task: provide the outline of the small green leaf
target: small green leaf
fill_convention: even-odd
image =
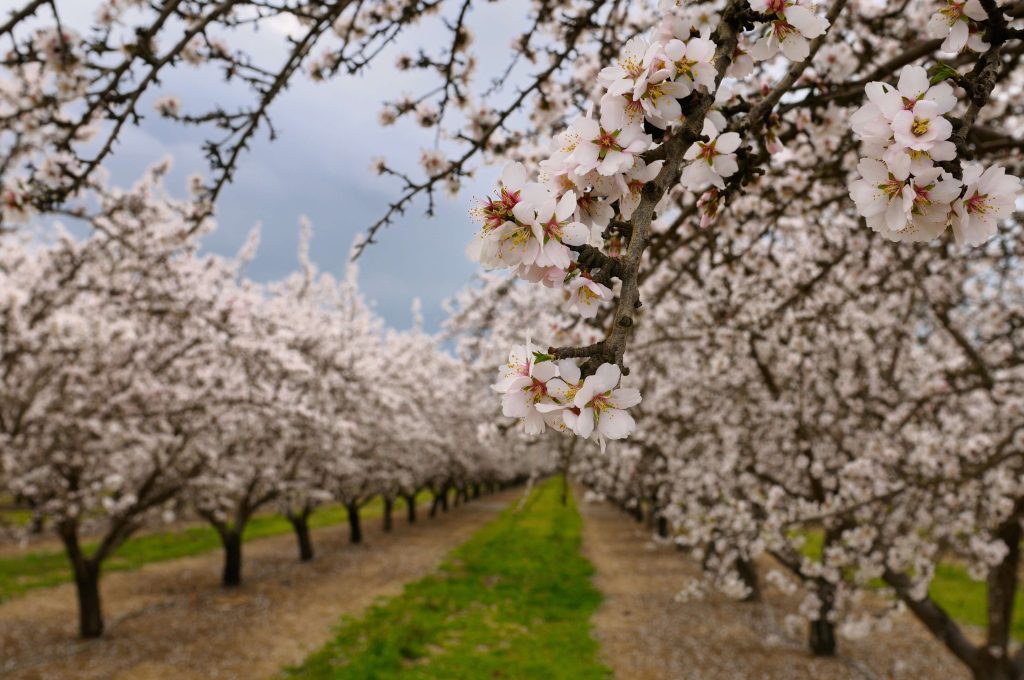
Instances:
[[[932,67],[929,81],[931,85],[934,85],[948,79],[958,80],[960,76],[959,72],[951,66],[942,62],[938,62]]]
[[[533,354],[535,364],[540,363],[547,361],[554,361],[554,356],[538,351],[534,351]]]

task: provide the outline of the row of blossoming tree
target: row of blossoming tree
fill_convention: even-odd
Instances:
[[[404,498],[413,522],[417,493],[429,489],[446,502],[452,488],[467,500],[474,486],[510,481],[530,471],[530,455],[479,440],[476,425],[464,415],[475,408],[470,377],[419,325],[406,332],[387,331],[359,294],[353,266],[343,281],[317,271],[307,257],[309,230],[304,230],[300,271],[274,284],[257,284],[244,278],[244,266],[256,247],[255,235],[235,259],[197,254],[197,238],[210,224],[195,232],[189,220],[193,204],[170,199],[161,188],[161,165],[130,191],[105,191],[89,219],[93,232],[80,240],[56,226],[46,244],[27,240],[25,232],[4,237],[0,257],[0,362],[3,377],[0,399],[0,487],[45,526],[54,528],[64,545],[78,588],[82,636],[102,634],[99,581],[102,564],[139,530],[181,517],[201,517],[216,529],[224,545],[224,585],[241,583],[243,531],[256,512],[274,510],[286,515],[295,529],[301,560],[314,557],[308,520],[319,505],[335,501],[347,507],[352,542],[361,541],[359,508],[373,497],[383,498],[387,530],[396,499]]]
[[[837,628],[852,637],[894,625],[892,614],[907,609],[980,679],[1024,677],[1024,652],[1010,649],[1024,509],[1024,412],[1020,228],[1013,214],[1021,183],[1006,167],[1020,165],[1019,58],[1024,4],[987,2],[901,3],[898,9],[837,1],[822,7],[793,0],[716,3],[662,3],[645,35],[631,38],[610,63],[590,63],[589,111],[504,170],[496,194],[473,209],[483,227],[468,252],[489,269],[510,268],[534,290],[494,302],[498,279],[465,294],[455,325],[482,328],[478,307],[511,320],[532,312],[542,342],[517,343],[493,388],[502,395],[502,411],[536,435],[549,429],[574,435],[566,449],[580,478],[639,513],[646,508],[677,541],[698,554],[709,578],[687,591],[716,587],[741,598],[757,598],[759,560],[772,558],[771,584],[807,592],[799,613],[809,622],[809,647],[817,654],[834,654]],[[982,642],[963,630],[928,592],[938,564],[959,560],[987,586],[987,625]],[[856,605],[883,583],[892,606],[873,609]],[[807,538],[822,533],[821,555],[800,551]],[[646,404],[640,429],[629,409],[641,403]],[[605,441],[629,438],[608,455]],[[924,39],[907,47],[915,23]],[[579,439],[596,439],[600,448],[579,447]]]
[[[380,158],[373,167],[399,184],[400,194],[356,247],[357,255],[419,200],[431,214],[438,189],[454,192],[487,161],[508,161],[494,193],[470,211],[483,225],[468,253],[493,272],[457,298],[449,328],[476,384],[492,382],[503,416],[524,421],[517,429],[490,411],[473,436],[488,442],[518,441],[519,430],[561,452],[561,463],[625,506],[652,509],[665,530],[700,554],[711,583],[743,597],[757,592],[756,561],[768,554],[787,572],[772,582],[804,585],[813,650],[831,654],[837,627],[851,635],[893,622],[890,616],[865,617],[852,603],[880,581],[980,678],[1021,678],[1024,661],[1009,643],[1024,498],[1022,471],[1020,228],[1012,213],[1019,194],[1024,3],[1013,0],[660,0],[530,0],[521,26],[501,24],[513,47],[499,71],[482,78],[481,57],[496,41],[474,42],[473,18],[493,5],[467,0],[314,1],[236,0],[104,0],[87,32],[61,23],[60,2],[25,0],[0,28],[11,45],[2,89],[4,228],[32,212],[75,211],[96,185],[125,128],[150,112],[209,131],[205,149],[212,173],[194,183],[195,199],[184,222],[202,224],[259,130],[272,132],[271,107],[299,73],[318,81],[361,74],[397,49],[395,67],[418,75],[424,90],[384,102],[382,125],[414,120],[433,140],[416,171]],[[988,586],[989,626],[982,644],[968,636],[928,594],[929,580],[942,559],[962,559]],[[215,70],[254,98],[237,109],[150,95],[174,68]],[[255,26],[290,26],[283,50],[254,53],[235,37]],[[824,534],[821,557],[806,558],[799,545],[811,531]],[[422,23],[447,37],[414,43]],[[305,395],[308,387],[290,382],[279,389]],[[273,389],[253,399],[278,400]]]

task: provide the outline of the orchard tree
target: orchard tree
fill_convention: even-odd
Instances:
[[[74,574],[80,606],[80,632],[85,637],[98,637],[103,630],[98,579],[103,562],[147,520],[173,510],[172,503],[183,487],[210,463],[219,403],[227,400],[216,366],[218,322],[223,310],[219,292],[231,279],[231,266],[214,258],[197,259],[194,240],[183,226],[190,207],[165,200],[153,175],[127,193],[111,191],[89,220],[96,230],[87,240],[77,241],[61,230],[45,248],[14,237],[5,238],[0,269],[4,290],[0,352],[4,383],[0,403],[1,474],[8,491],[58,530]],[[99,537],[96,548],[89,554],[80,540],[84,530]]]

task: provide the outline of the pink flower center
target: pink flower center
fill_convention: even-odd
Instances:
[[[706,144],[699,142],[698,143],[701,149],[698,158],[704,159],[709,165],[713,163],[713,158],[718,155],[715,149],[716,140],[712,140]]]
[[[567,223],[558,221],[556,216],[552,215],[550,219],[542,225],[545,236],[545,241],[553,238],[561,241],[563,227]]]
[[[778,42],[784,42],[787,36],[797,31],[794,27],[784,20],[779,20],[774,22],[773,21],[772,29]]]
[[[605,131],[603,128],[599,128],[600,132],[599,136],[591,141],[599,150],[599,158],[604,159],[609,151],[622,151],[624,148],[617,143],[617,136],[621,133],[618,129],[612,132]]]
[[[895,178],[890,173],[888,181],[878,185],[878,187],[886,197],[889,202],[891,202],[902,194],[904,186],[904,182]]]
[[[978,214],[983,215],[989,211],[991,207],[987,200],[987,194],[981,194],[976,191],[970,198],[966,200],[964,204],[968,214]]]

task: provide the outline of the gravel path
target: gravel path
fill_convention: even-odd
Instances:
[[[379,597],[399,594],[403,584],[435,570],[448,551],[460,544],[523,492],[512,490],[470,502],[432,520],[423,512],[416,526],[406,526],[403,513],[396,513],[395,531],[389,535],[379,530],[379,518],[367,523],[362,546],[347,545],[347,527],[329,527],[313,532],[317,556],[313,563],[299,564],[292,534],[252,541],[244,546],[243,587],[229,592],[219,586],[221,552],[148,565],[137,571],[107,574],[101,584],[108,634],[101,640],[84,642],[76,639],[77,615],[72,584],[32,592],[0,606],[0,677],[15,679],[75,680],[80,679],[183,680],[215,678],[253,680],[274,675],[284,666],[297,663],[328,640],[341,615],[358,613]]]
[[[769,588],[763,604],[742,604],[717,595],[699,601],[675,602],[673,597],[699,570],[690,559],[669,547],[656,547],[651,541],[651,533],[606,503],[579,503],[584,519],[584,552],[596,568],[595,584],[606,596],[594,619],[595,635],[602,645],[602,657],[621,680],[965,680],[969,677],[957,661],[910,616],[897,622],[891,633],[874,635],[860,641],[839,640],[841,656],[834,659],[814,658],[806,652],[802,638],[785,631],[784,618],[796,610],[797,602]]]

